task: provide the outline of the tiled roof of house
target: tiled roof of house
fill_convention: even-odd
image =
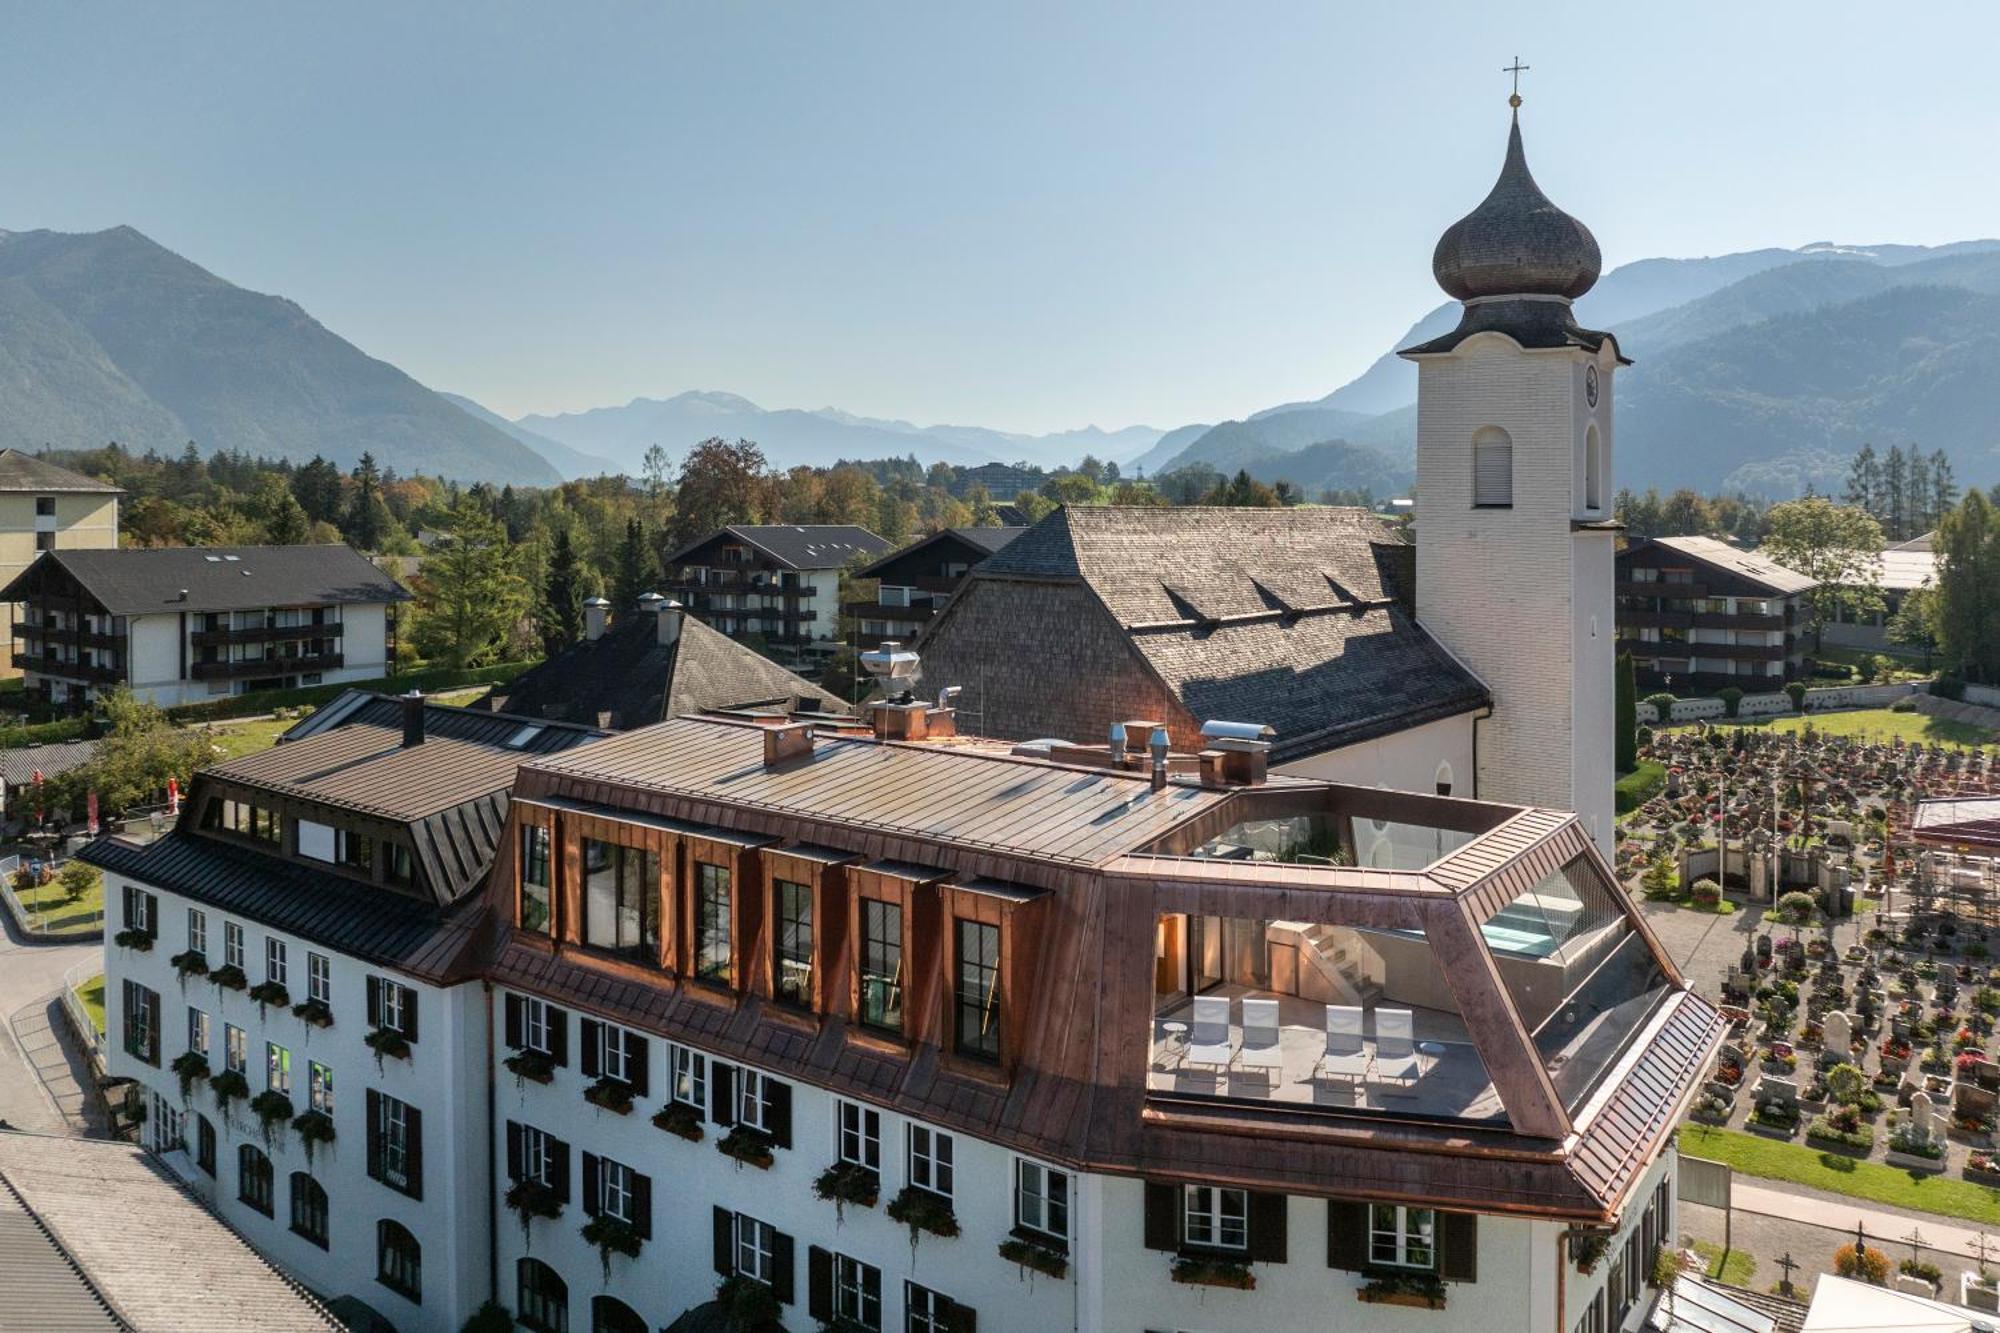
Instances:
[[[839,698],[690,616],[684,616],[677,643],[660,645],[655,613],[636,611],[618,616],[600,639],[579,641],[507,684],[495,688],[491,695],[509,712],[530,717],[547,717],[622,730],[645,726],[681,714],[765,706],[846,711]]]
[[[857,577],[868,578],[875,577],[893,562],[904,560],[932,546],[955,540],[988,556],[1002,549],[1027,530],[1026,526],[968,526],[944,529],[907,546],[895,550],[857,572]]]
[[[1119,638],[1194,722],[1221,719],[1268,724],[1276,730],[1275,760],[1305,756],[1479,707],[1490,701],[1486,689],[1415,622],[1408,607],[1411,548],[1399,540],[1393,522],[1363,510],[1330,507],[1286,509],[1070,507],[1057,511],[983,563],[919,643],[929,684],[976,688],[980,675],[1013,667],[953,641],[988,601],[1017,629],[1014,656],[1070,681],[1074,668],[1118,650],[1106,637]],[[1109,617],[1037,613],[1035,583],[1082,585]],[[1051,699],[1038,723],[1073,739],[1097,739],[1099,717],[1062,718],[1063,702]]]
[[[856,554],[878,555],[890,546],[889,541],[858,525],[755,525],[739,524],[728,526],[690,543],[666,558],[667,565],[686,563],[705,547],[730,538],[758,548],[780,564],[798,570],[838,568]]]
[[[0,1299],[0,1329],[39,1333],[116,1329],[171,1333],[198,1327],[208,1333],[322,1333],[342,1327],[316,1299],[270,1264],[169,1172],[138,1147],[120,1142],[0,1132]]]
[[[1718,539],[1702,536],[1653,537],[1650,543],[1758,584],[1775,594],[1789,595],[1806,591],[1818,586],[1816,581],[1781,565],[1760,552],[1747,552]]]
[[[0,492],[73,493],[98,493],[118,495],[126,493],[119,487],[73,471],[13,448],[0,449]]]
[[[131,616],[177,612],[205,612],[270,607],[399,602],[410,595],[366,558],[343,543],[301,546],[84,549],[46,551],[0,593],[0,599],[20,602],[52,567],[68,574],[110,614]]]
[[[47,779],[71,771],[89,762],[99,744],[94,739],[20,747],[0,748],[0,779],[11,789],[31,785],[37,771]]]

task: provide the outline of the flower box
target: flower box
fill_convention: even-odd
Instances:
[[[117,946],[139,952],[149,952],[152,948],[156,938],[153,932],[135,928],[118,931],[112,939]]]
[[[311,999],[294,1006],[292,1010],[293,1014],[307,1025],[324,1029],[334,1025],[334,1017],[330,1007],[325,1001]]]
[[[584,1090],[583,1096],[586,1101],[602,1110],[606,1110],[619,1115],[629,1114],[633,1106],[633,1092],[630,1085],[605,1075]]]
[[[842,1161],[829,1165],[816,1179],[813,1188],[816,1197],[836,1203],[837,1211],[849,1203],[869,1208],[875,1207],[879,1197],[880,1182],[878,1173],[856,1163]]]
[[[188,976],[206,976],[209,970],[205,955],[199,951],[190,949],[175,955],[169,960],[183,983]]]
[[[944,1238],[953,1238],[961,1233],[950,1199],[918,1186],[906,1185],[890,1202],[885,1210],[890,1219],[909,1227],[912,1246],[916,1244],[920,1232],[926,1231]]]
[[[1435,1276],[1415,1273],[1397,1273],[1374,1276],[1356,1291],[1357,1299],[1365,1303],[1392,1305],[1413,1308],[1443,1309],[1446,1303],[1446,1292],[1443,1282]]]
[[[1174,1260],[1169,1272],[1174,1282],[1186,1284],[1247,1290],[1255,1290],[1256,1278],[1245,1262],[1200,1256],[1182,1256]]]
[[[271,1146],[273,1136],[277,1127],[293,1118],[294,1110],[290,1097],[272,1088],[258,1094],[250,1100],[250,1108],[259,1121],[260,1129],[267,1147]]]
[[[241,967],[230,963],[209,973],[209,978],[220,990],[245,990],[248,984],[246,975]]]
[[[2000,1313],[2000,1284],[1976,1272],[1961,1273],[1959,1305],[1989,1313]]]
[[[292,1122],[293,1129],[298,1133],[309,1163],[312,1159],[317,1145],[334,1143],[336,1136],[334,1123],[330,1115],[320,1110],[310,1110],[297,1116]]]
[[[520,1221],[525,1242],[534,1218],[554,1219],[561,1215],[564,1206],[563,1202],[550,1187],[536,1179],[525,1178],[512,1183],[504,1197],[504,1204],[516,1213]]]
[[[386,1058],[408,1059],[410,1054],[409,1042],[399,1030],[389,1027],[376,1027],[365,1036],[364,1042],[375,1054],[379,1070]]]
[[[773,1165],[775,1144],[770,1135],[751,1127],[738,1124],[717,1143],[717,1150],[741,1164],[746,1164],[767,1170]]]
[[[213,1075],[210,1080],[210,1087],[219,1107],[226,1116],[230,1101],[249,1097],[247,1078],[239,1071],[225,1069],[221,1073]]]
[[[658,1128],[692,1142],[700,1142],[705,1135],[700,1112],[695,1108],[683,1102],[670,1102],[658,1109],[651,1119],[651,1123]]]
[[[545,1053],[528,1050],[520,1050],[503,1060],[504,1065],[518,1080],[535,1082],[544,1085],[552,1084],[555,1065],[552,1057]]]
[[[288,990],[284,985],[273,981],[266,981],[249,990],[249,998],[256,1002],[259,1008],[259,1019],[264,1019],[266,1007],[289,1008],[291,1003]]]
[[[643,1239],[632,1225],[606,1214],[600,1214],[591,1218],[581,1229],[583,1240],[598,1249],[604,1274],[608,1280],[612,1253],[621,1254],[636,1259],[643,1245]]]
[[[210,1074],[210,1066],[204,1053],[190,1050],[174,1058],[169,1067],[178,1078],[183,1102],[187,1100],[193,1082],[206,1080]]]
[[[1022,1237],[1011,1237],[997,1246],[1000,1256],[1026,1269],[1030,1269],[1059,1280],[1067,1276],[1068,1257],[1048,1246]]]

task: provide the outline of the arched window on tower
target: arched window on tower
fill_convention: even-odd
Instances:
[[[1489,426],[1479,430],[1473,437],[1473,506],[1481,508],[1504,508],[1512,506],[1512,438],[1501,428]]]
[[[1593,422],[1587,429],[1585,442],[1584,508],[1594,512],[1603,510],[1604,476],[1604,463],[1600,431]]]

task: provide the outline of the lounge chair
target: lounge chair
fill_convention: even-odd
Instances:
[[[1375,1012],[1376,1031],[1375,1060],[1372,1081],[1405,1090],[1412,1088],[1422,1071],[1413,1038],[1413,1013],[1406,1009],[1378,1008]]]
[[[1326,1048],[1317,1071],[1330,1079],[1344,1079],[1351,1084],[1367,1078],[1374,1064],[1364,1039],[1364,1010],[1359,1006],[1325,1005]]]
[[[1236,1055],[1236,1067],[1244,1069],[1261,1069],[1267,1071],[1273,1086],[1282,1081],[1283,1063],[1281,1040],[1279,1001],[1272,999],[1246,999],[1241,1002],[1242,1024],[1242,1043]]]
[[[1183,1066],[1209,1066],[1219,1070],[1228,1068],[1235,1051],[1230,1038],[1230,1000],[1226,997],[1196,996],[1192,1002],[1192,1024]]]

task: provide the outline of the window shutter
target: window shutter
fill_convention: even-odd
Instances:
[[[382,1118],[381,1093],[371,1088],[366,1091],[366,1168],[368,1176],[377,1180],[382,1180],[382,1154],[381,1131]]]
[[[788,1149],[792,1146],[792,1089],[789,1084],[766,1078],[763,1084],[763,1114],[766,1131],[772,1138],[776,1147]]]
[[[1174,1185],[1150,1181],[1144,1183],[1144,1244],[1147,1249],[1173,1251],[1179,1249],[1179,1189]]]
[[[506,1170],[507,1178],[510,1182],[519,1181],[523,1173],[523,1160],[522,1125],[510,1120],[506,1124]]]
[[[423,1196],[422,1117],[419,1109],[413,1106],[405,1106],[409,1187],[406,1192],[411,1199],[421,1200]]]
[[[585,1150],[582,1154],[583,1188],[582,1207],[586,1216],[595,1217],[601,1212],[601,1158]]]
[[[418,1039],[418,994],[412,987],[400,986],[402,1004],[402,1025],[400,1030],[406,1041],[415,1044]]]
[[[713,1209],[713,1267],[718,1274],[727,1277],[733,1274],[734,1226],[733,1213],[716,1205]]]
[[[545,1009],[547,1017],[547,1030],[550,1056],[553,1064],[558,1067],[566,1067],[568,1055],[568,1014],[566,1010],[547,1005]]]
[[[567,1203],[570,1195],[570,1146],[567,1142],[551,1139],[549,1143],[549,1152],[551,1187],[562,1202]]]
[[[1252,1261],[1284,1263],[1287,1257],[1288,1198],[1285,1194],[1252,1192],[1248,1196],[1249,1250]]]
[[[509,994],[504,997],[504,1043],[508,1048],[518,1050],[523,1047],[523,1000],[519,995]]]
[[[1491,441],[1474,444],[1474,505],[1479,506],[1509,506],[1512,502],[1512,448],[1510,442]]]
[[[808,1250],[808,1317],[829,1322],[833,1315],[833,1262],[831,1253],[815,1245]]]
[[[793,1237],[788,1234],[773,1231],[773,1291],[780,1304],[791,1304],[795,1299],[795,1245]]]
[[[946,1324],[951,1333],[976,1333],[977,1327],[976,1311],[971,1307],[952,1301],[946,1308]]]
[[[1438,1217],[1439,1229],[1440,1275],[1447,1280],[1459,1282],[1475,1282],[1477,1272],[1477,1218],[1475,1214],[1456,1212],[1439,1212]]]
[[[1328,1241],[1327,1262],[1329,1267],[1350,1271],[1362,1271],[1368,1264],[1368,1208],[1367,1204],[1330,1200],[1328,1204]]]
[[[718,1126],[731,1126],[736,1123],[735,1102],[735,1067],[716,1061],[711,1061],[709,1066],[712,1086],[711,1120]]]
[[[650,1040],[641,1034],[634,1032],[627,1032],[627,1072],[628,1082],[635,1096],[643,1098],[649,1096],[649,1062]]]
[[[630,1177],[632,1195],[631,1210],[635,1229],[642,1239],[650,1239],[652,1235],[652,1183],[650,1177],[644,1174],[633,1172]]]
[[[598,1021],[586,1018],[581,1020],[579,1036],[581,1044],[581,1074],[587,1078],[595,1078],[599,1075],[601,1030],[602,1026]]]
[[[367,1022],[371,1029],[381,1027],[383,1011],[382,992],[382,979],[371,974],[366,980],[367,1008]]]

